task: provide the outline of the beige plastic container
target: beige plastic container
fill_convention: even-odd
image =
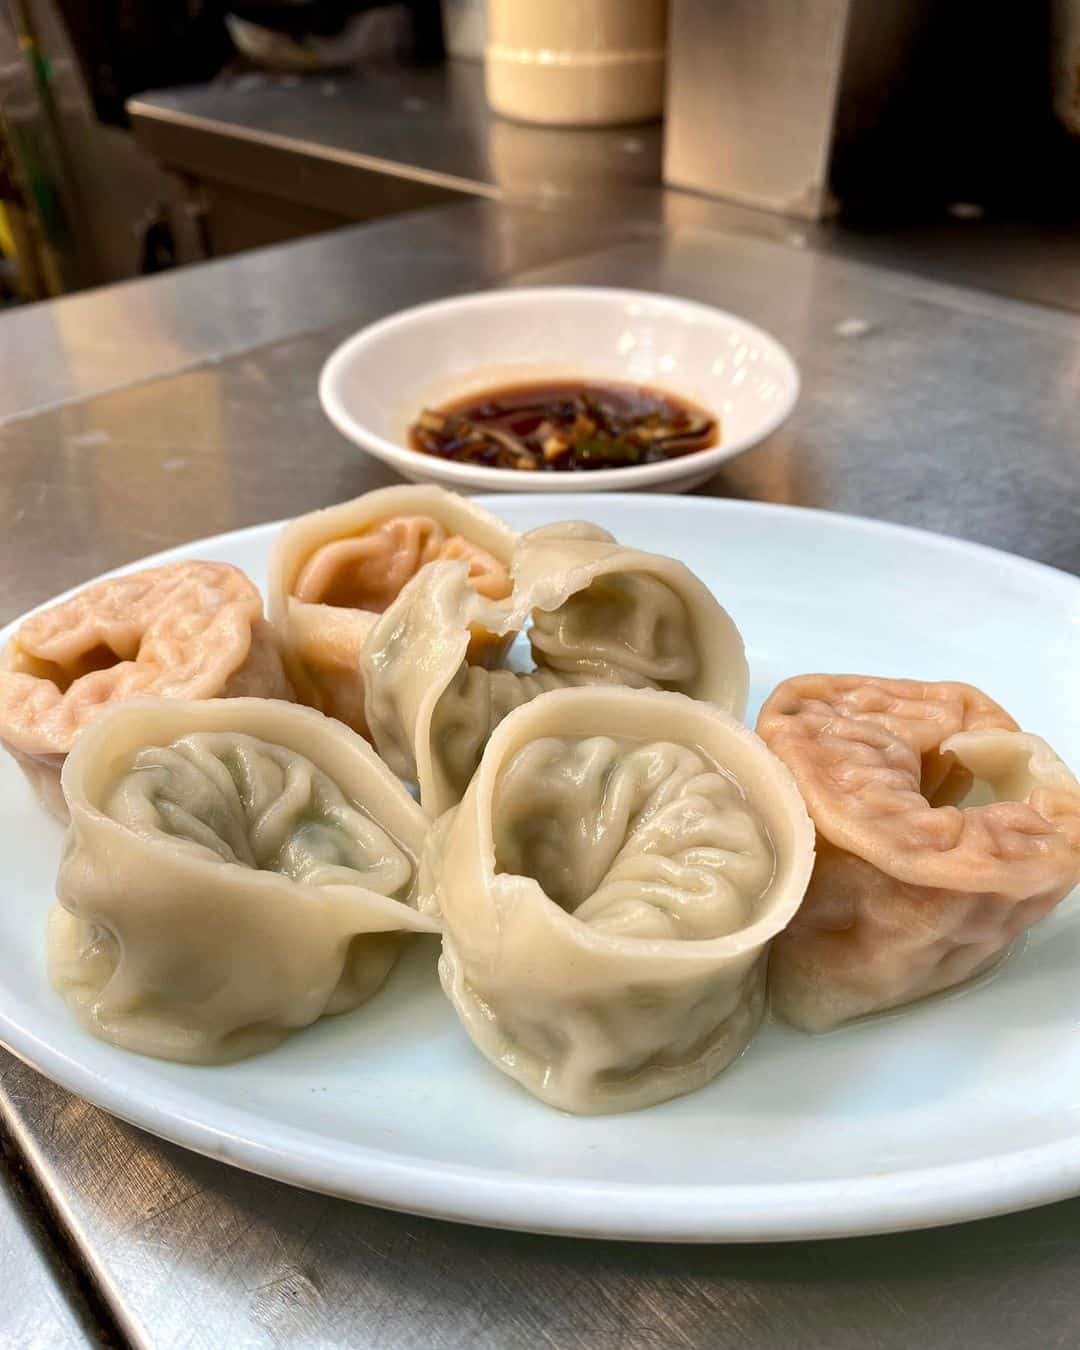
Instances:
[[[666,48],[667,0],[488,0],[486,86],[489,105],[499,114],[523,121],[552,125],[598,126],[647,121],[662,113]]]

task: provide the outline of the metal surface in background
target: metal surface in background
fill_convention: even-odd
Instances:
[[[508,208],[499,215],[468,202],[460,208],[388,220],[365,227],[362,235],[347,229],[294,244],[287,244],[4,313],[0,338],[0,422],[159,377],[345,321],[358,327],[385,313],[428,298],[481,287],[514,270],[539,264],[629,233],[630,224]]]
[[[480,285],[582,282],[661,289],[726,306],[769,329],[791,349],[803,372],[803,396],[790,422],[760,447],[727,464],[706,492],[823,507],[939,529],[1080,572],[1080,327],[1068,315],[914,279],[750,234],[725,234],[673,222],[598,248],[595,229],[573,229],[561,216],[483,203],[342,233],[260,255],[257,276],[271,303],[248,322],[280,340],[286,305],[297,336],[228,355],[220,324],[199,313],[215,292],[251,299],[249,258],[163,278],[138,291],[140,308],[166,313],[185,336],[181,371],[166,346],[133,385],[124,351],[110,393],[60,371],[77,401],[0,427],[0,620],[109,567],[193,538],[326,505],[390,480],[330,427],[316,404],[315,377],[324,357],[352,327],[400,305]],[[0,1052],[0,1115],[66,1226],[72,1248],[133,1345],[191,1349],[346,1346],[376,1350],[634,1350],[638,1349],[908,1350],[918,1344],[953,1350],[1036,1350],[1075,1344],[1080,1330],[1080,1200],[940,1232],[800,1245],[685,1248],[510,1235],[386,1213],[263,1181],[157,1141],[85,1104]],[[116,291],[82,298],[86,333],[115,324]],[[19,365],[62,363],[66,346],[23,350]]]
[[[661,186],[661,129],[658,125],[598,130],[566,130],[522,125],[492,116],[482,96],[482,68],[475,62],[450,62],[444,69],[347,72],[328,80],[253,75],[229,82],[144,94],[130,106],[139,137],[155,157],[192,180],[234,185],[234,194],[256,194],[265,207],[275,193],[282,206],[312,204],[343,221],[371,216],[373,202],[390,211],[411,182],[428,191],[458,193],[514,203],[549,202],[554,228],[604,220],[618,232],[692,220],[709,228],[770,238],[1080,312],[1080,233],[1069,223],[1024,224],[983,215],[977,203],[961,203],[960,214],[889,222],[806,221]],[[864,49],[883,50],[865,40],[866,23],[855,24],[854,37],[863,32],[862,55],[843,70],[849,93],[842,109],[860,108],[870,119],[885,88]],[[912,21],[912,10],[895,0],[885,7],[860,0],[855,9],[878,32],[886,17],[895,40],[883,59],[895,63],[895,49]]]
[[[567,131],[508,122],[492,114],[486,105],[482,63],[451,60],[439,68],[379,67],[302,80],[257,73],[213,84],[150,93],[129,101],[128,110],[140,141],[158,158],[198,176],[232,178],[271,192],[275,186],[251,157],[257,150],[325,164],[327,188],[353,181],[347,172],[334,177],[330,166],[400,178],[467,195],[493,197],[516,191],[536,196],[628,184],[657,187],[659,178],[661,128],[656,124],[642,127]],[[321,200],[347,215],[351,205],[347,194]],[[283,180],[275,190],[287,193],[292,185]]]
[[[0,1154],[0,1342],[7,1347],[31,1350],[69,1350],[95,1344],[88,1334],[88,1326],[77,1311],[77,1297],[66,1284],[56,1265],[56,1255],[45,1248],[47,1237],[40,1229],[36,1216],[29,1215],[17,1193],[17,1185],[4,1157]],[[0,1068],[0,1081],[10,1060],[5,1056]]]
[[[121,333],[117,305],[128,291],[139,296],[135,314],[162,313],[184,337],[180,375],[153,381],[148,359],[145,382],[8,424],[0,434],[0,575],[8,579],[0,604],[1,619],[106,568],[193,537],[312,509],[385,481],[386,473],[334,432],[317,405],[316,378],[323,360],[348,331],[399,307],[478,286],[583,282],[666,291],[717,304],[762,325],[789,348],[802,369],[803,392],[792,419],[762,446],[727,464],[709,488],[727,495],[823,507],[939,529],[1080,572],[1080,325],[1068,315],[910,278],[761,239],[680,226],[597,250],[596,229],[577,233],[546,213],[478,204],[367,227],[40,308],[42,319],[80,305],[80,328],[91,350],[95,333]],[[246,304],[253,330],[271,339],[284,321],[304,335],[225,358],[228,343],[243,337]],[[49,346],[23,346],[14,369],[59,371],[65,354],[48,332]],[[176,353],[166,345],[157,354],[170,377]],[[211,293],[236,304],[209,305]],[[250,267],[259,266],[256,295]]]
[[[350,222],[472,197],[542,199],[577,192],[592,200],[631,185],[655,191],[659,182],[660,128],[563,130],[519,125],[493,117],[484,99],[483,66],[474,61],[453,61],[437,68],[369,67],[306,80],[254,73],[208,85],[155,93],[132,100],[128,106],[139,140],[169,172],[181,192],[200,207],[205,223],[204,245],[214,257]]]
[[[1047,1350],[1074,1346],[1080,1315],[1080,1201],[929,1233],[811,1243],[722,1247],[609,1243],[496,1232],[374,1210],[240,1173],[150,1137],[61,1092],[27,1068],[12,1064],[0,1106],[31,1121],[26,1142],[64,1200],[88,1258],[132,1345],[147,1350],[536,1350],[913,1350]]]

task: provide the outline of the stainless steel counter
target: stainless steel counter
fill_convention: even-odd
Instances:
[[[295,297],[252,350],[238,332],[191,342],[178,364],[164,345],[161,376],[123,359],[104,386],[65,372],[68,402],[0,426],[2,619],[104,568],[183,540],[328,504],[388,480],[385,473],[357,455],[324,421],[313,394],[320,361],[349,329],[401,304],[481,284],[593,282],[663,289],[724,305],[767,327],[791,348],[804,373],[803,398],[788,425],[707,484],[708,493],[813,505],[915,524],[997,545],[1080,573],[1080,329],[1064,314],[897,275],[793,244],[672,224],[598,242],[595,229],[571,230],[563,215],[482,203],[341,233],[263,255],[261,276],[269,294]],[[759,1347],[906,1350],[913,1344],[1029,1350],[1080,1342],[1080,1200],[941,1232],[797,1246],[682,1249],[508,1235],[379,1212],[248,1176],[156,1141],[70,1096],[3,1055],[0,1115],[67,1232],[65,1259],[91,1277],[124,1340],[153,1347],[374,1346],[515,1350],[519,1347]],[[209,305],[244,265],[240,259],[217,270],[144,283],[139,306],[151,345],[157,316]],[[317,279],[320,255],[348,299],[338,312]],[[96,297],[98,322],[112,321],[114,292]],[[32,347],[13,354],[19,382],[36,356]],[[308,267],[314,284],[307,300],[292,280]],[[79,321],[93,332],[95,297]],[[0,1342],[10,1339],[0,1303]]]
[[[476,196],[508,202],[562,201],[565,212],[581,219],[607,209],[624,225],[695,221],[714,229],[797,242],[798,246],[1080,312],[1080,228],[1075,221],[1037,223],[995,218],[969,202],[931,218],[881,221],[846,219],[811,223],[661,186],[662,129],[659,124],[628,128],[565,130],[520,124],[493,116],[485,103],[481,63],[451,60],[438,69],[376,68],[303,78],[254,73],[209,84],[142,94],[128,104],[137,138],[162,165],[200,183],[225,184],[234,192],[257,194],[265,206],[273,196],[327,214],[322,222],[366,219],[377,212],[424,204],[409,193]]]
[[[645,209],[655,212],[660,170],[660,128],[558,130],[520,125],[491,116],[485,103],[482,65],[473,61],[453,61],[437,68],[377,67],[304,79],[253,73],[207,85],[138,97],[129,106],[137,138],[167,171],[187,209],[175,213],[181,221],[193,207],[203,221],[196,247],[215,256],[339,224],[466,197],[527,199],[583,193],[590,204],[634,190],[651,198]],[[180,240],[187,252],[195,241]]]
[[[367,225],[363,255],[358,257],[354,234],[334,231],[300,243],[255,250],[239,256],[4,312],[0,334],[0,423],[184,370],[343,322],[359,325],[375,315],[428,298],[490,284],[490,279],[635,234],[642,226],[596,212],[586,220],[575,214],[506,209],[500,215],[465,208],[416,213]],[[543,219],[542,229],[512,223]],[[469,233],[469,248],[462,249],[463,228]]]
[[[83,1316],[78,1296],[64,1273],[59,1252],[47,1249],[48,1237],[41,1229],[36,1215],[27,1212],[16,1194],[18,1184],[0,1157],[0,1289],[4,1290],[0,1313],[0,1340],[9,1347],[33,1347],[37,1350],[67,1350],[71,1347],[92,1345],[91,1335],[96,1329],[91,1321]]]
[[[277,149],[298,159],[319,160],[415,181],[474,196],[494,197],[516,190],[537,194],[625,183],[654,187],[660,182],[660,124],[629,128],[565,130],[529,126],[497,118],[486,106],[482,63],[450,60],[443,66],[424,68],[390,66],[305,77],[251,73],[209,84],[140,95],[129,102],[129,112],[142,142],[157,154],[196,173],[206,162],[199,154],[210,154],[210,138],[247,145],[249,156],[260,149]],[[326,205],[345,208],[345,202],[328,200]]]

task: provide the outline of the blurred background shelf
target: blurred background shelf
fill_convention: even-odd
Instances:
[[[1022,221],[969,203],[953,203],[903,219],[872,214],[811,222],[661,185],[662,138],[660,125],[568,131],[513,123],[493,115],[486,105],[478,63],[452,59],[437,68],[392,67],[302,78],[258,73],[136,97],[128,106],[137,140],[173,180],[177,194],[204,217],[202,246],[210,257],[399,211],[473,197],[560,205],[567,214],[607,214],[640,229],[684,223],[745,233],[1080,312],[1080,234],[1069,217]]]
[[[1052,110],[1062,82],[1050,80],[1050,14],[1080,9],[1080,0],[1042,0],[1012,17],[960,0],[942,18],[929,4],[891,0],[810,0],[801,21],[810,33],[847,24],[847,42],[835,60],[836,110],[823,133],[835,137],[827,190],[818,195],[834,214],[818,220],[741,203],[728,161],[733,137],[747,143],[739,161],[748,165],[800,110],[786,90],[783,64],[772,81],[750,67],[734,90],[756,117],[713,106],[695,52],[720,43],[734,55],[751,38],[779,51],[791,15],[783,5],[710,7],[701,0],[674,0],[667,136],[668,177],[679,177],[676,150],[685,146],[698,176],[717,165],[710,195],[664,185],[664,124],[594,129],[533,127],[494,116],[485,100],[482,62],[458,58],[422,63],[403,56],[303,74],[259,70],[234,54],[224,30],[199,44],[177,16],[180,8],[132,0],[129,33],[94,22],[116,8],[98,0],[24,0],[42,55],[55,116],[44,116],[14,23],[0,9],[0,99],[9,125],[53,146],[59,196],[77,227],[55,252],[57,280],[38,282],[30,298],[294,239],[346,225],[473,198],[562,203],[566,213],[620,215],[628,226],[646,229],[687,222],[736,231],[1077,311],[1080,302],[1080,138],[1070,138]],[[114,69],[106,60],[109,42],[122,43]],[[172,86],[125,97],[157,79]]]

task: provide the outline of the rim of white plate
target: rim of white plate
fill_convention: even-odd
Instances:
[[[222,1125],[210,1125],[190,1112],[190,1094],[165,1083],[153,1102],[64,1052],[34,1033],[22,999],[0,1009],[0,1043],[61,1086],[128,1122],[191,1150],[276,1180],[386,1208],[465,1223],[549,1234],[651,1241],[706,1242],[783,1241],[874,1234],[938,1226],[1032,1207],[1080,1192],[1080,1129],[1068,1138],[970,1161],[818,1181],[724,1185],[629,1184],[553,1178],[524,1179],[500,1170],[409,1160],[385,1150],[325,1141],[319,1135],[274,1121],[275,1144],[258,1139],[263,1115],[214,1104]],[[1080,602],[1080,579],[1046,565],[977,543],[898,524],[808,508],[716,498],[670,498],[689,511],[751,513],[782,518],[815,516],[842,530],[905,537],[946,552],[961,552],[1026,574]],[[270,532],[285,523],[279,520],[193,541],[100,574],[109,576],[186,557],[194,547]],[[579,505],[586,493],[545,499],[545,506]],[[501,495],[483,503],[497,510],[514,502],[515,497]],[[536,506],[537,497],[516,493],[516,502]],[[25,614],[0,630],[3,642]],[[84,583],[44,603],[50,605],[88,584]],[[625,501],[644,505],[641,499],[627,494]]]

